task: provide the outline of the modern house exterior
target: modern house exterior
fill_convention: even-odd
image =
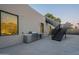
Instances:
[[[3,14],[6,13],[10,13],[7,15],[10,16],[10,15],[9,14],[16,16],[18,16],[17,23],[16,21],[17,25],[17,29],[15,29],[19,32],[17,34],[11,35],[0,35],[0,48],[1,48],[14,45],[17,44],[19,44],[23,42],[23,35],[22,37],[23,33],[26,34],[31,31],[31,32],[35,32],[39,33],[48,34],[50,30],[52,27],[50,24],[46,24],[45,19],[45,17],[35,10],[28,5],[19,5],[21,4],[17,5],[17,4],[14,5],[10,4],[12,5],[4,4],[0,4],[0,11],[1,9],[0,13],[4,13],[1,15],[0,14],[0,28],[1,26],[0,31],[1,32],[1,27],[2,29],[1,25],[2,27],[1,23],[3,20],[4,19],[5,19],[6,18],[2,16],[4,15],[5,17],[6,15]],[[11,16],[12,17],[15,19],[16,17]],[[1,19],[1,16],[3,18],[3,19]],[[3,33],[0,33],[1,34]]]

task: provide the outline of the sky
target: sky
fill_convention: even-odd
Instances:
[[[45,13],[50,13],[57,17],[59,17],[61,19],[62,23],[69,22],[73,23],[74,24],[79,23],[79,4],[31,4],[30,6],[43,15],[47,14]]]

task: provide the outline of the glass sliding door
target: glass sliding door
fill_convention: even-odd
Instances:
[[[41,23],[40,26],[40,32],[43,33],[44,33],[44,23]]]

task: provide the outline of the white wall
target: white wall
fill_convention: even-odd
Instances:
[[[33,9],[27,5],[4,5],[0,4],[0,10],[2,10],[15,14],[19,15],[19,35],[5,36],[0,36],[0,48],[13,45],[16,44],[22,43],[22,32],[27,33],[30,31],[36,32],[40,33],[40,24],[41,22],[45,24],[45,18],[40,14]],[[46,29],[46,26],[45,27]],[[46,33],[46,30],[45,31]]]

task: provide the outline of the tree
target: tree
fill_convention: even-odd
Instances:
[[[64,27],[67,27],[69,29],[73,29],[73,26],[72,28],[73,24],[69,22],[66,22],[64,25]]]
[[[45,14],[45,16],[54,20],[57,22],[61,23],[61,19],[54,16],[50,13],[46,13],[48,14]]]
[[[61,23],[61,19],[60,18],[57,18],[54,20],[58,22]]]
[[[51,18],[51,19],[55,19],[55,17],[50,13],[46,13],[45,16]]]

